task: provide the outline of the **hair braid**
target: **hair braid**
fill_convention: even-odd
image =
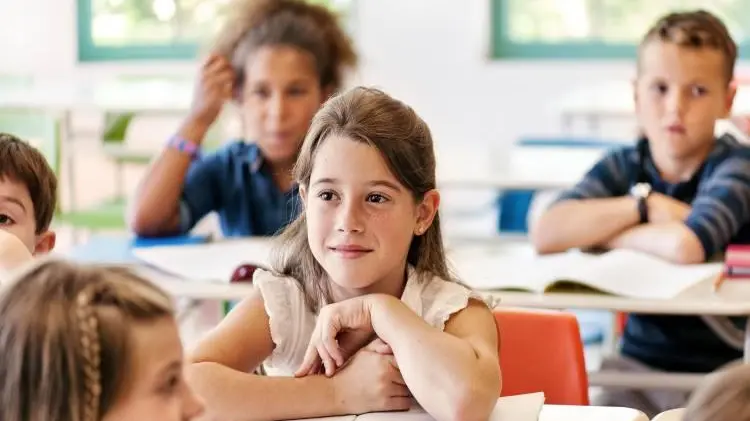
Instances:
[[[82,421],[97,421],[99,417],[101,390],[101,381],[100,362],[101,354],[98,324],[94,303],[97,293],[95,287],[86,287],[77,295],[76,310],[78,328],[80,336],[81,356],[83,361],[84,387],[84,403]]]

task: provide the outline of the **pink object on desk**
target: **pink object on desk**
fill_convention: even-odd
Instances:
[[[750,278],[750,245],[733,244],[728,246],[725,253],[724,266],[724,272],[721,276],[727,279],[735,279],[739,278],[746,279]]]

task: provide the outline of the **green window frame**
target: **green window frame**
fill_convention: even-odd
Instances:
[[[169,60],[191,60],[197,57],[200,49],[198,42],[130,43],[116,46],[110,45],[99,45],[95,42],[92,24],[94,17],[93,0],[77,0],[77,34],[78,62],[126,61]],[[356,0],[307,0],[313,3],[317,3],[334,9],[345,18],[350,6]]]
[[[144,60],[189,60],[196,57],[199,49],[198,45],[194,43],[132,44],[117,46],[107,46],[97,45],[94,40],[92,27],[93,13],[92,0],[77,0],[77,28],[78,50],[78,61],[83,62]]]
[[[521,42],[514,40],[510,33],[511,23],[510,0],[491,0],[491,58],[496,59],[549,60],[585,59],[600,60],[635,59],[637,47],[634,43],[613,43],[594,40],[551,42]],[[750,37],[740,40],[735,39],[738,44],[738,53],[740,58],[750,57]]]

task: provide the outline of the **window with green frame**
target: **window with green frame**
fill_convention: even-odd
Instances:
[[[725,22],[740,48],[740,57],[750,57],[750,0],[713,0],[709,2],[702,0],[490,0],[492,4],[492,54],[495,59],[566,59],[583,58],[600,59],[631,58],[635,56],[637,43],[650,26],[662,15],[672,11],[702,8],[716,14]]]
[[[191,59],[196,57],[201,43],[211,38],[231,6],[232,0],[77,0],[78,34],[78,61],[86,61]],[[346,6],[353,0],[307,0],[324,5],[345,13]]]

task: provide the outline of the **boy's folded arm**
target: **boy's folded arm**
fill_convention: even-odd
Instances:
[[[617,235],[606,243],[607,248],[622,248],[640,251],[657,256],[675,263],[684,264],[702,263],[705,259],[705,251],[699,238],[685,223],[677,221],[644,224],[629,229]]]
[[[562,252],[572,248],[588,248],[602,245],[609,239],[640,222],[636,199],[626,196],[621,197],[597,198],[578,200],[566,200],[556,204],[546,211],[532,227],[530,235],[532,243],[539,253],[549,253]]]
[[[723,162],[701,188],[693,201],[691,210],[685,221],[685,225],[695,236],[699,240],[701,247],[704,252],[703,260],[710,259],[727,247],[735,236],[746,226],[750,223],[750,157],[744,149],[743,152]]]
[[[609,246],[629,248],[648,252],[678,263],[686,264],[703,262],[724,249],[741,229],[750,222],[750,158],[739,155],[723,162],[701,188],[692,203],[686,218],[682,221],[676,220],[668,222],[653,223],[633,228],[609,241]]]
[[[629,183],[628,170],[631,164],[629,149],[621,149],[608,154],[589,171],[580,182],[561,196],[531,227],[530,234],[531,240],[538,252],[543,253],[561,252],[573,248],[588,248],[601,245],[616,234],[640,222],[636,199],[628,196]]]

